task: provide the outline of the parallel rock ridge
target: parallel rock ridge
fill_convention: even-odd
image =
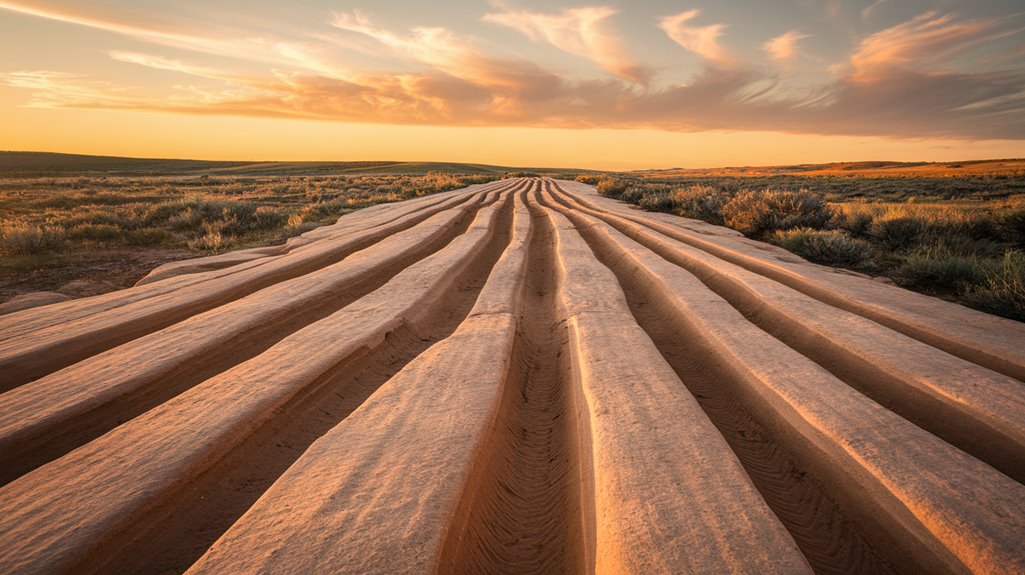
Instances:
[[[1025,326],[807,261],[704,222],[633,210],[575,182],[521,177],[356,212],[281,246],[174,264],[123,291],[14,311],[0,317],[0,573],[186,572],[191,573],[1024,573],[1025,562]]]

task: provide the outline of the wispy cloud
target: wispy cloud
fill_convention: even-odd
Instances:
[[[438,27],[415,27],[407,34],[397,33],[374,25],[369,18],[358,12],[336,14],[332,21],[333,27],[366,36],[386,46],[402,56],[454,77],[482,86],[520,86],[528,78],[544,74],[543,70],[530,63],[505,61],[487,56],[475,44],[473,39],[460,36],[447,29]]]
[[[186,63],[179,60],[156,55],[127,51],[111,51],[109,54],[111,58],[117,61],[134,64],[155,69],[170,71],[201,77],[216,79],[226,79],[230,76],[212,68]]]
[[[0,79],[9,86],[30,91],[31,99],[28,103],[29,107],[50,108],[99,107],[121,107],[139,101],[138,97],[132,95],[130,88],[100,81],[91,80],[82,75],[50,71],[18,71],[0,75]]]
[[[714,24],[699,26],[690,23],[700,15],[700,10],[693,9],[674,15],[660,18],[659,26],[672,40],[684,48],[699,55],[712,63],[723,65],[735,63],[735,58],[720,44],[719,39],[726,28],[726,24]]]
[[[53,8],[39,6],[35,3],[25,2],[16,2],[0,0],[0,8],[20,13],[101,30],[157,44],[215,55],[252,58],[254,56],[249,42],[236,40],[227,40],[195,34],[169,30],[123,21],[93,17],[70,11],[64,11]]]
[[[863,20],[869,20],[876,11],[884,4],[889,0],[875,0],[873,3],[866,7],[861,11],[861,16]]]
[[[202,34],[202,26],[196,26],[187,31],[163,28],[148,24],[93,17],[70,11],[64,11],[39,6],[34,3],[0,0],[0,8],[33,16],[93,28],[163,46],[251,62],[302,69],[341,78],[347,77],[351,72],[333,64],[317,53],[317,48],[309,43],[298,41],[289,41],[264,35],[250,35],[240,31],[235,35],[226,35],[222,30],[218,33]]]
[[[952,14],[941,15],[934,12],[926,12],[909,21],[872,34],[861,41],[850,57],[848,65],[850,77],[857,81],[874,81],[889,74],[896,68],[906,68],[924,71],[948,61],[951,57],[981,43],[1005,36],[1007,32],[995,32],[997,20],[958,21]]]
[[[611,29],[608,20],[618,12],[615,8],[604,6],[596,6],[567,9],[557,13],[542,13],[510,8],[500,4],[504,11],[485,14],[482,20],[516,29],[534,41],[544,41],[561,50],[593,61],[609,72],[632,82],[644,84],[651,79],[651,71],[635,62],[626,53],[623,40]]]
[[[774,60],[778,62],[786,62],[791,60],[799,54],[798,45],[799,41],[812,37],[803,33],[799,30],[792,30],[769,40],[763,46],[763,50]]]

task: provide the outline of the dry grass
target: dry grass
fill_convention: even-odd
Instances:
[[[654,178],[735,177],[759,177],[785,175],[816,178],[821,177],[858,178],[954,178],[1003,176],[1020,178],[1025,176],[1025,159],[1001,159],[934,163],[924,162],[896,162],[876,161],[802,165],[690,169],[658,170],[636,173],[641,176]]]
[[[100,291],[128,285],[158,263],[190,256],[276,243],[317,226],[335,222],[340,215],[371,205],[392,202],[490,180],[496,176],[468,176],[431,172],[421,175],[230,177],[215,176],[18,178],[0,179],[0,285],[0,301],[24,291],[55,291],[68,282],[98,274],[118,276],[115,285],[96,288]],[[111,274],[111,265],[139,267]],[[135,264],[134,255],[147,255]]]
[[[840,185],[833,179],[800,178],[800,189],[757,188],[740,185],[762,181],[756,178],[689,179],[601,177],[587,176],[579,180],[595,184],[601,194],[636,204],[647,210],[667,212],[731,227],[757,239],[775,243],[814,262],[885,274],[905,287],[953,299],[995,314],[1025,321],[1025,296],[1021,287],[1025,280],[1025,195],[1010,192],[1025,187],[1024,178],[1003,178],[1001,184],[980,192],[979,181],[954,178],[894,178],[883,180],[849,178]]]

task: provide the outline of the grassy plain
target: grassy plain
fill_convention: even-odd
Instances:
[[[0,302],[20,294],[37,291],[55,291],[76,298],[130,286],[151,269],[166,262],[229,250],[277,243],[363,207],[400,200],[496,179],[505,175],[505,169],[459,164],[375,162],[333,163],[263,163],[201,162],[185,160],[145,160],[52,154],[0,153]]]
[[[987,312],[1025,321],[1025,160],[999,160],[946,164],[903,164],[879,162],[767,168],[726,168],[714,170],[670,170],[581,176],[579,180],[597,185],[600,192],[652,211],[668,212],[732,227],[755,239],[772,242],[815,262],[888,277],[905,287],[960,302]]]
[[[934,164],[922,163],[866,162],[817,165],[657,170],[610,174],[566,169],[527,169],[475,164],[424,162],[228,162],[118,158],[59,154],[0,152],[0,301],[32,291],[56,291],[76,298],[129,286],[161,263],[227,250],[274,244],[360,208],[515,175],[540,175],[576,179],[597,185],[600,192],[653,211],[669,212],[732,227],[754,238],[772,242],[816,262],[888,277],[903,286],[1001,315],[1025,321],[1025,160],[997,160]]]

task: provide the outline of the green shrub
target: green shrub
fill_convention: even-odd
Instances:
[[[4,223],[0,228],[0,252],[9,255],[29,255],[42,253],[60,247],[64,242],[66,235],[64,228],[57,226],[35,225],[20,223]]]
[[[921,247],[908,254],[901,265],[894,270],[893,277],[902,286],[928,290],[937,288],[945,290],[960,291],[971,285],[983,282],[987,272],[987,261],[973,254],[960,252],[945,244]]]
[[[675,202],[668,191],[646,191],[641,197],[638,203],[641,208],[649,211],[671,213],[675,210]]]
[[[456,189],[463,186],[461,180],[450,174],[442,172],[431,171],[426,174],[415,179],[415,183],[413,189],[415,195],[422,195],[426,193]]]
[[[884,217],[873,221],[869,227],[869,234],[873,241],[892,251],[904,250],[912,248],[920,243],[927,224],[923,218],[915,216],[897,216],[895,217]]]
[[[200,229],[202,225],[202,214],[198,211],[194,210],[191,206],[187,206],[182,210],[172,215],[168,218],[167,223],[176,230],[185,231],[194,231]]]
[[[830,227],[843,230],[855,237],[859,237],[863,238],[869,236],[869,233],[873,219],[871,214],[861,212],[845,211],[838,210],[834,214]]]
[[[105,242],[119,239],[121,236],[121,231],[119,227],[115,225],[103,224],[82,224],[70,229],[67,233],[68,238],[77,241],[98,241]]]
[[[639,186],[629,186],[620,194],[619,199],[627,203],[638,204],[646,192],[646,188]]]
[[[732,199],[732,193],[705,185],[693,185],[685,187],[676,188],[672,193],[672,197],[677,215],[702,220],[721,226],[724,222],[722,211],[723,207]]]
[[[166,243],[171,243],[174,237],[171,233],[161,228],[149,227],[145,228],[126,231],[124,235],[125,242],[131,245],[142,246],[154,246]]]
[[[254,210],[253,221],[251,227],[253,231],[269,231],[283,227],[287,223],[288,215],[279,209],[271,206],[259,206]]]
[[[222,232],[223,225],[218,222],[203,224],[204,234],[197,238],[189,241],[187,245],[191,249],[199,251],[210,251],[215,252],[225,249],[231,242],[231,237]]]
[[[868,242],[850,237],[847,233],[841,230],[816,230],[808,228],[800,228],[788,230],[777,230],[772,240],[775,244],[801,256],[810,261],[822,264],[848,266],[863,266],[869,262],[872,254],[872,247]]]
[[[335,218],[351,211],[347,203],[344,199],[339,198],[319,203],[308,205],[301,211],[304,221],[313,221],[322,220],[328,218]],[[287,223],[287,216],[284,221]]]
[[[595,174],[580,174],[575,177],[574,181],[590,185],[596,185],[602,180],[602,176]]]
[[[998,266],[993,266],[988,272],[983,282],[968,289],[966,295],[968,303],[978,309],[1020,321],[1025,321],[1025,252],[1018,250],[1008,250]]]
[[[817,229],[825,228],[832,217],[832,210],[821,198],[805,190],[795,191],[766,190],[761,192],[749,191],[742,191],[725,204],[722,211],[725,224],[744,233],[756,236],[762,236],[769,232],[803,227]]]
[[[190,208],[185,202],[179,201],[168,201],[159,203],[150,207],[146,214],[143,222],[145,226],[154,226],[170,224],[171,220]]]
[[[922,221],[921,239],[922,243],[942,242],[954,236],[966,237],[973,240],[997,238],[997,233],[990,217],[977,212],[971,213],[952,209],[941,213],[934,210],[931,214],[923,214]]]
[[[1025,210],[1015,210],[1002,215],[997,222],[996,227],[1001,239],[1019,246],[1025,247]]]
[[[627,189],[628,183],[624,181],[606,176],[602,176],[596,186],[597,192],[602,195],[612,198],[619,199]],[[639,200],[640,195],[636,196]]]
[[[117,214],[109,210],[89,210],[91,211],[78,212],[63,221],[63,225],[69,230],[87,225],[115,227],[120,227],[125,223],[125,218],[121,217]]]

